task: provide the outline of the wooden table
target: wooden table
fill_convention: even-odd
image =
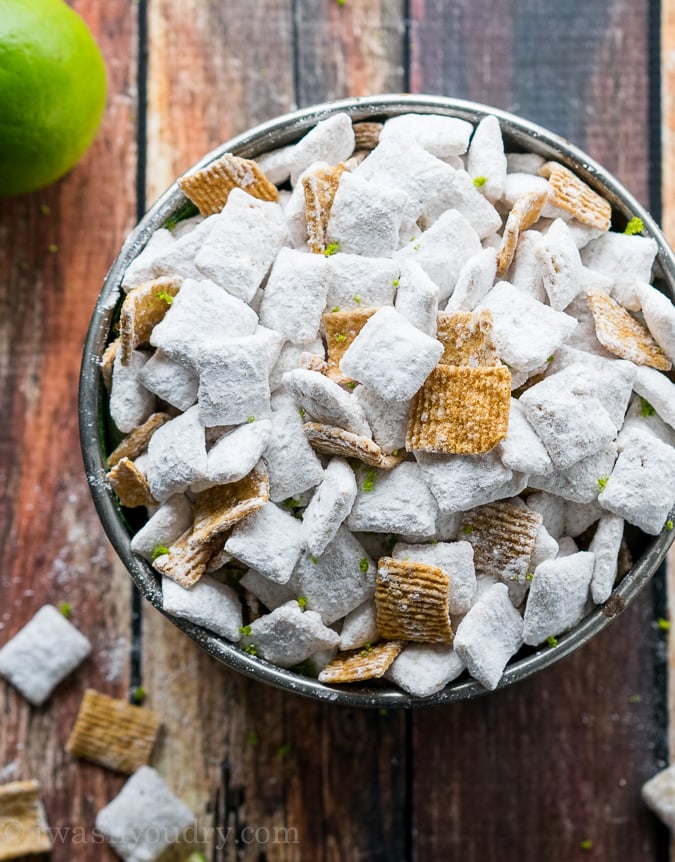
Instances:
[[[109,73],[108,108],[101,133],[85,160],[58,185],[0,205],[0,643],[15,633],[44,602],[71,602],[74,622],[94,641],[94,656],[60,687],[45,708],[31,709],[13,689],[0,685],[0,779],[40,778],[51,825],[65,827],[51,857],[62,862],[116,859],[108,847],[81,838],[92,829],[95,813],[118,791],[124,780],[97,767],[73,761],[63,749],[85,687],[124,697],[141,681],[166,730],[154,762],[173,790],[198,813],[200,827],[223,827],[213,860],[255,860],[539,862],[666,860],[668,834],[640,802],[639,785],[667,761],[666,635],[654,621],[666,612],[664,578],[657,578],[611,628],[571,659],[508,690],[477,701],[409,713],[348,710],[300,699],[246,679],[218,665],[162,617],[132,595],[131,582],[106,541],[89,498],[78,449],[76,399],[81,344],[105,271],[135,220],[173,178],[215,145],[258,122],[300,106],[346,95],[403,91],[437,93],[467,98],[515,111],[570,138],[611,170],[675,233],[675,196],[661,176],[675,176],[675,8],[672,0],[567,0],[491,0],[74,0],[102,47]]]

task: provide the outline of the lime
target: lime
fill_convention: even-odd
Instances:
[[[98,47],[85,23],[63,0],[0,0],[0,195],[5,196],[25,193],[49,184],[65,174],[83,155],[95,137],[104,110],[106,93],[105,67]]]

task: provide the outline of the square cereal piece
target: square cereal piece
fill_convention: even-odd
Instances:
[[[130,508],[155,505],[157,502],[152,495],[146,475],[136,463],[127,457],[122,457],[105,476],[107,480],[122,506]]]
[[[340,526],[333,540],[319,557],[306,553],[301,556],[294,576],[299,594],[305,597],[307,608],[320,614],[325,624],[329,625],[343,617],[374,595],[376,570],[371,559],[355,536],[346,527]]]
[[[464,664],[452,646],[440,644],[426,644],[412,643],[405,646],[385,673],[385,678],[391,681],[408,693],[416,697],[428,697],[440,691],[450,682],[457,678],[464,671]]]
[[[148,342],[153,329],[164,317],[179,290],[182,278],[160,278],[142,284],[130,291],[123,302],[120,314],[120,342],[121,360],[124,365],[128,364],[135,349]]]
[[[504,185],[504,191],[499,205],[510,210],[522,196],[531,192],[537,192],[544,191],[548,194],[548,185],[546,180],[542,177],[523,171],[514,171],[507,174]]]
[[[536,230],[531,229],[520,234],[515,252],[515,256],[505,276],[506,280],[518,289],[530,295],[539,302],[546,303],[547,295],[543,282],[544,268],[540,257],[537,252],[543,234]]]
[[[0,649],[0,675],[13,685],[32,705],[39,706],[45,702],[57,685],[83,662],[91,652],[91,645],[88,639],[53,606],[44,604],[23,628]]]
[[[386,639],[418,642],[452,644],[454,635],[450,621],[448,603],[451,578],[441,569],[433,565],[384,557],[379,560],[375,596],[378,632]]]
[[[496,249],[488,247],[468,259],[460,270],[455,287],[445,306],[445,312],[450,313],[462,311],[472,311],[487,294],[494,284],[496,273]]]
[[[379,142],[381,132],[383,127],[383,123],[364,121],[363,122],[353,123],[353,130],[355,138],[355,152],[364,151],[369,151],[375,148]]]
[[[548,203],[557,208],[566,211],[578,221],[602,231],[608,231],[611,223],[611,205],[571,171],[559,163],[549,161],[540,168],[539,174],[549,180]]]
[[[166,502],[173,494],[185,492],[192,483],[205,478],[207,466],[207,454],[204,428],[199,419],[198,407],[194,406],[182,414],[167,422],[155,431],[148,445],[148,479],[152,496],[160,502]]]
[[[502,229],[502,219],[498,212],[487,197],[482,193],[482,189],[477,188],[468,173],[461,168],[455,171],[450,189],[446,197],[447,209],[453,209],[460,213],[472,226],[480,238],[484,240]]]
[[[194,624],[205,628],[233,642],[237,642],[241,637],[242,617],[242,607],[240,598],[231,586],[221,583],[208,575],[204,576],[188,590],[167,576],[162,579],[162,604],[164,611],[176,617],[188,620]]]
[[[282,380],[284,387],[307,418],[323,424],[336,426],[352,433],[370,438],[372,434],[364,413],[358,402],[335,382],[319,372],[300,369],[285,373]]]
[[[180,839],[181,833],[194,822],[194,814],[171,791],[156,771],[149,766],[142,766],[127,781],[118,795],[96,815],[95,826],[125,862],[155,862],[170,845]]]
[[[151,280],[155,277],[155,262],[170,248],[175,244],[176,240],[169,230],[161,228],[153,232],[145,246],[131,262],[125,271],[122,282],[122,289],[127,292],[144,283]]]
[[[164,318],[153,330],[150,340],[151,344],[176,361],[196,367],[198,354],[202,343],[215,342],[228,338],[254,335],[258,322],[256,313],[243,302],[211,282],[186,279]],[[194,337],[198,331],[199,339]]]
[[[507,435],[510,401],[510,372],[505,366],[481,367],[465,367],[437,365],[413,400],[406,441],[406,450],[447,454],[480,454],[492,450]]]
[[[437,338],[443,344],[444,352],[439,363],[441,365],[471,366],[472,367],[501,365],[492,337],[493,317],[488,309],[479,309],[474,312],[439,312],[437,316]]]
[[[123,364],[121,350],[117,350],[113,365],[109,405],[110,415],[119,431],[126,435],[144,423],[155,410],[155,396],[145,388],[141,379],[142,370],[150,357],[149,351],[133,350],[127,364]]]
[[[474,602],[476,597],[476,577],[474,565],[474,550],[468,541],[448,542],[436,541],[431,544],[408,544],[400,541],[394,546],[391,556],[397,560],[418,562],[439,568],[448,575],[450,582],[448,604],[450,615],[456,615],[466,613]]]
[[[178,185],[187,197],[196,204],[202,214],[209,215],[220,212],[226,204],[233,189],[239,188],[254,198],[269,201],[278,201],[278,190],[264,175],[255,161],[245,159],[227,153],[205,167],[187,174],[178,179]]]
[[[198,355],[199,386],[198,397],[198,409],[199,421],[206,427],[225,425],[236,425],[268,417],[270,412],[269,367],[260,357],[264,357],[264,340],[259,334],[245,337],[226,339],[216,342],[203,342]]]
[[[149,520],[133,537],[131,541],[131,550],[151,562],[157,549],[167,548],[177,540],[193,524],[193,511],[192,504],[184,494],[174,494],[164,504],[160,505]]]
[[[247,591],[247,602],[250,594],[258,600],[271,612],[282,605],[294,600],[295,594],[295,586],[293,578],[285,585],[275,583],[253,569],[249,569],[239,582],[242,587]]]
[[[320,556],[335,536],[339,528],[351,511],[357,492],[356,480],[353,472],[346,460],[336,457],[331,459],[324,473],[324,477],[304,512],[302,523],[302,544],[312,555]]]
[[[434,535],[438,506],[424,479],[418,464],[407,460],[387,472],[373,468],[359,470],[357,474],[357,497],[346,523],[350,530],[359,531],[405,534],[413,533],[429,537]]]
[[[400,270],[399,264],[395,261],[383,258],[367,257],[339,252],[328,257],[329,281],[326,303],[327,310],[336,309],[340,311],[375,308],[393,304]]]
[[[675,361],[675,307],[669,297],[651,285],[645,284],[640,287],[640,294],[641,310],[650,333],[672,363]]]
[[[642,796],[645,803],[671,831],[675,831],[675,764],[660,771],[642,786]]]
[[[300,176],[309,166],[318,161],[323,161],[331,165],[336,165],[347,160],[353,154],[355,142],[351,119],[346,113],[337,113],[325,120],[319,122],[295,145],[288,155],[288,163],[290,170],[291,185],[295,186]]]
[[[395,254],[395,258],[401,262],[410,257],[417,262],[439,288],[439,301],[446,300],[454,290],[462,268],[469,259],[481,251],[482,246],[478,235],[467,219],[455,210],[447,210],[421,236],[415,237]]]
[[[535,189],[525,194],[516,201],[509,214],[503,232],[502,240],[497,253],[497,276],[502,277],[512,264],[521,235],[535,224],[547,199],[547,191]]]
[[[565,511],[566,505],[563,499],[553,494],[546,492],[536,492],[528,495],[525,499],[526,504],[531,510],[541,513],[543,520],[543,524],[554,539],[558,539],[564,534],[565,528]]]
[[[562,219],[556,219],[536,245],[535,254],[541,266],[543,282],[551,307],[559,311],[564,310],[582,289],[582,265],[580,255],[569,228]]]
[[[191,490],[203,490],[209,486],[236,482],[245,477],[255,466],[263,455],[270,440],[272,427],[270,419],[254,419],[223,435],[208,451],[206,477],[202,482],[191,486]]]
[[[492,336],[501,360],[513,369],[532,373],[541,367],[578,325],[576,320],[567,314],[553,309],[506,282],[499,282],[482,301],[481,307],[491,310],[493,318],[493,329]]]
[[[283,247],[276,257],[264,293],[260,310],[260,323],[279,332],[289,340],[302,343],[309,342],[316,338],[325,306],[329,276],[327,259],[322,255],[314,255]]]
[[[359,382],[367,385],[383,398],[398,401],[408,400],[417,392],[438,362],[443,351],[441,344],[415,327],[394,309],[386,307],[379,310],[367,321],[340,361],[340,370]]]
[[[271,421],[272,425],[270,440],[263,457],[268,469],[270,488],[270,499],[277,503],[301,493],[318,484],[323,479],[323,467],[307,439],[303,425],[303,420],[293,400],[285,392],[280,396],[275,395],[272,401]]]
[[[296,601],[292,601],[251,622],[250,631],[241,641],[249,653],[266,659],[279,667],[288,668],[303,662],[310,656],[319,651],[336,647],[339,641],[339,635],[332,629],[326,626],[317,612],[310,610],[302,610]]]
[[[530,570],[532,573],[540,563],[549,559],[553,559],[558,555],[559,547],[558,543],[550,534],[544,525],[542,524],[537,532],[534,547],[530,561]]]
[[[436,318],[438,310],[438,287],[434,284],[421,267],[413,260],[409,259],[403,262],[396,297],[395,308],[397,312],[407,319],[415,326],[423,332],[432,337],[436,336]]]
[[[199,384],[199,377],[195,369],[187,364],[173,360],[158,348],[143,367],[140,376],[143,386],[150,392],[182,412],[186,411],[196,403]]]
[[[192,224],[187,228],[183,228],[184,232],[177,238],[154,259],[152,265],[152,277],[180,277],[184,279],[201,279],[202,275],[194,264],[194,260],[201,246],[218,220],[219,215],[212,215],[196,225]]]
[[[392,454],[404,448],[407,429],[409,411],[411,402],[407,401],[394,402],[385,400],[367,386],[360,385],[355,388],[353,396],[363,410],[372,432],[374,441],[379,445],[384,453]]]
[[[380,134],[380,141],[394,140],[404,145],[408,142],[414,142],[432,155],[440,159],[465,154],[473,129],[470,123],[462,119],[437,115],[412,113],[392,117],[386,121]]]
[[[283,584],[289,581],[302,550],[303,526],[301,522],[272,503],[267,503],[258,511],[242,520],[236,525],[225,544],[225,550],[242,563],[252,567],[273,581]]]
[[[572,503],[587,504],[596,500],[612,470],[617,457],[617,444],[612,441],[601,448],[596,452],[576,462],[566,469],[549,471],[543,474],[531,473],[528,482],[530,487],[550,492]]]
[[[366,323],[376,312],[377,308],[359,308],[351,310],[340,310],[340,306],[333,306],[330,312],[323,315],[322,322],[326,335],[328,371],[327,376],[339,384],[356,385],[340,368],[340,363],[345,354]]]
[[[582,252],[582,260],[585,266],[592,270],[600,272],[609,277],[617,285],[651,282],[652,268],[657,252],[657,245],[654,239],[637,235],[629,235],[613,232],[609,232],[586,245]]]
[[[624,522],[623,518],[610,514],[600,518],[597,528],[589,546],[589,551],[594,554],[595,558],[591,588],[591,594],[593,601],[597,604],[602,604],[610,597],[618,572],[618,561],[624,530]]]
[[[503,195],[507,172],[507,165],[500,125],[496,117],[491,115],[482,119],[475,129],[470,144],[467,157],[467,170],[472,180],[484,180],[480,188],[488,200],[494,203],[501,199]]]
[[[304,344],[296,344],[286,340],[281,347],[277,361],[271,371],[269,379],[271,392],[274,393],[282,387],[282,377],[286,372],[305,365],[306,353],[316,357],[323,362],[325,358],[325,351],[322,339],[319,337]]]
[[[362,649],[338,655],[335,659],[322,669],[318,677],[320,682],[329,683],[343,683],[360,681],[382,677],[401,650],[404,645],[402,641],[383,641],[373,646],[368,645]]]
[[[546,449],[534,430],[527,420],[523,406],[518,399],[511,398],[506,437],[499,443],[499,453],[503,463],[512,470],[524,473],[536,473],[545,474],[553,470],[553,465]]]
[[[595,323],[597,338],[604,347],[612,353],[622,358],[633,362],[638,365],[645,365],[661,370],[670,370],[672,364],[662,349],[654,340],[647,329],[643,326],[624,308],[613,299],[605,294],[597,292],[589,295],[588,300]]]
[[[455,650],[471,675],[487,689],[494,690],[499,684],[507,662],[522,646],[523,620],[511,602],[506,584],[498,583],[488,586],[457,627],[454,644]]]
[[[161,725],[160,718],[152,711],[106,695],[91,689],[87,689],[81,702],[76,721],[66,746],[67,750],[76,757],[91,761],[112,770],[129,775],[142,766],[147,765]]]
[[[107,457],[108,466],[113,467],[124,458],[135,459],[146,451],[150,439],[158,428],[171,418],[165,413],[154,413],[140,426],[136,428],[120,442],[120,443]]]
[[[0,860],[23,859],[27,855],[49,853],[53,847],[44,807],[40,797],[40,784],[35,780],[11,782],[0,786]]]
[[[399,234],[408,198],[405,192],[393,186],[367,181],[355,173],[343,172],[332,206],[325,234],[327,243],[338,247],[342,252],[372,257],[390,257],[399,246]]]
[[[465,456],[461,455],[442,455],[420,452],[414,453],[424,479],[438,503],[441,512],[461,512],[503,497],[513,496],[519,492],[513,488],[520,486],[522,474],[516,474],[502,463],[495,450],[482,455]],[[515,479],[518,483],[513,485]]]
[[[230,294],[246,302],[251,301],[278,252],[289,241],[283,209],[277,202],[258,200],[240,189],[232,189],[225,206],[195,257],[194,264],[203,276],[223,288]]]
[[[641,529],[649,535],[657,535],[663,528],[675,501],[675,450],[647,433],[641,436],[635,435],[622,450],[598,498],[602,507]]]
[[[385,470],[391,469],[403,460],[403,453],[388,455],[384,454],[379,446],[368,437],[357,435],[334,426],[325,425],[318,423],[307,423],[303,426],[308,442],[316,451],[326,454],[356,459],[365,464]]]
[[[523,639],[525,643],[534,646],[541,644],[549,638],[560,635],[579,623],[583,617],[593,574],[595,559],[593,552],[577,552],[565,557],[549,560],[542,563],[535,570],[528,596],[523,622]]]
[[[343,622],[340,635],[339,649],[343,651],[360,648],[377,642],[380,638],[377,628],[376,607],[374,599],[368,599],[348,614],[347,614]]]
[[[321,254],[325,252],[327,243],[326,236],[328,223],[334,199],[345,167],[343,162],[334,167],[321,168],[304,174],[301,183],[304,193],[306,208],[306,221],[309,247],[312,253]]]

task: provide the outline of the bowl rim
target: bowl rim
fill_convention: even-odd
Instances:
[[[90,322],[82,356],[78,402],[80,441],[87,479],[94,504],[106,534],[140,592],[155,607],[210,655],[235,670],[284,690],[322,701],[353,707],[406,708],[429,706],[474,698],[491,693],[472,678],[452,682],[430,697],[416,697],[398,689],[367,687],[351,688],[329,686],[246,654],[235,645],[201,627],[163,611],[160,581],[148,562],[130,551],[130,535],[121,517],[117,501],[105,478],[106,470],[99,425],[104,393],[101,383],[100,357],[106,345],[125,270],[146,244],[153,232],[188,201],[175,180],[150,208],[129,235],[106,276]],[[336,113],[347,112],[354,122],[407,113],[430,113],[463,118],[474,124],[487,115],[495,115],[508,141],[566,164],[610,201],[612,208],[627,217],[638,216],[644,223],[646,233],[657,241],[657,259],[661,276],[675,298],[675,255],[653,217],[615,177],[567,139],[506,111],[470,101],[432,95],[387,94],[326,102],[283,115],[258,125],[211,150],[188,170],[201,168],[228,151],[249,158],[296,140],[318,122]],[[663,560],[675,536],[675,531],[661,531],[615,587],[608,601],[594,608],[577,626],[557,638],[557,647],[540,646],[532,654],[508,663],[496,692],[555,663],[578,650],[622,612],[647,583]]]

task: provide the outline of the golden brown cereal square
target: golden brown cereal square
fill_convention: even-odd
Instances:
[[[320,671],[318,678],[320,682],[331,683],[346,683],[378,678],[382,677],[401,651],[405,644],[401,641],[383,641],[373,645],[368,645],[360,649],[345,652],[340,654]]]
[[[309,247],[312,253],[324,253],[326,249],[326,230],[334,198],[338,188],[340,178],[346,166],[342,163],[334,167],[320,169],[304,177],[303,181],[306,209],[306,217]]]
[[[547,200],[548,194],[546,190],[538,191],[534,190],[525,194],[516,201],[508,217],[503,231],[502,240],[497,256],[497,275],[501,277],[506,273],[513,260],[520,235],[537,221]]]
[[[341,371],[339,364],[347,350],[368,320],[379,309],[373,308],[345,310],[336,309],[324,314],[322,320],[326,336],[327,348],[328,377],[341,384],[347,384],[351,382],[350,378]]]
[[[670,370],[672,366],[670,361],[645,327],[640,324],[630,313],[612,298],[604,293],[597,292],[589,294],[588,300],[593,316],[597,338],[606,349],[615,355],[633,362],[639,365],[643,365],[666,371]]]
[[[444,345],[444,352],[439,362],[440,365],[472,366],[471,367],[501,365],[492,337],[493,318],[489,309],[482,309],[472,312],[437,312],[437,339]]]
[[[611,223],[611,205],[571,171],[559,163],[550,161],[544,164],[539,171],[541,176],[548,178],[549,184],[548,202],[552,205],[569,213],[578,221],[602,231],[607,231]]]
[[[130,508],[148,505],[156,505],[157,501],[153,498],[148,481],[145,475],[136,465],[134,461],[127,457],[122,457],[107,474],[107,478],[113,490],[117,495],[122,506]]]
[[[52,849],[52,842],[49,833],[44,808],[39,795],[40,785],[34,780],[13,782],[0,786],[0,860],[10,860],[19,859],[29,855],[47,853]]]
[[[178,278],[160,278],[138,285],[127,294],[122,306],[120,318],[120,344],[122,364],[127,365],[131,359],[133,350],[140,345],[148,342],[155,326],[162,321],[179,289],[182,280]]]
[[[205,167],[188,174],[178,180],[178,184],[187,197],[196,205],[202,214],[209,215],[220,212],[227,201],[230,191],[234,188],[239,188],[258,199],[278,202],[278,190],[265,176],[255,161],[244,159],[228,153]]]
[[[325,454],[337,455],[347,458],[355,458],[368,465],[386,470],[391,469],[403,460],[404,453],[390,454],[385,454],[374,441],[364,436],[358,435],[340,428],[319,423],[310,422],[304,424],[304,431],[311,446],[316,450]]]
[[[378,633],[386,639],[400,639],[414,642],[452,644],[454,636],[449,616],[449,603],[450,577],[442,569],[422,563],[385,557],[379,560],[375,596]]]
[[[165,413],[154,413],[142,424],[125,437],[109,456],[107,460],[109,467],[113,467],[124,457],[134,460],[146,450],[150,439],[156,430],[169,420],[170,416]]]
[[[372,150],[378,145],[381,131],[383,127],[382,123],[366,121],[353,124],[353,130],[355,138],[355,151],[367,150]]]

